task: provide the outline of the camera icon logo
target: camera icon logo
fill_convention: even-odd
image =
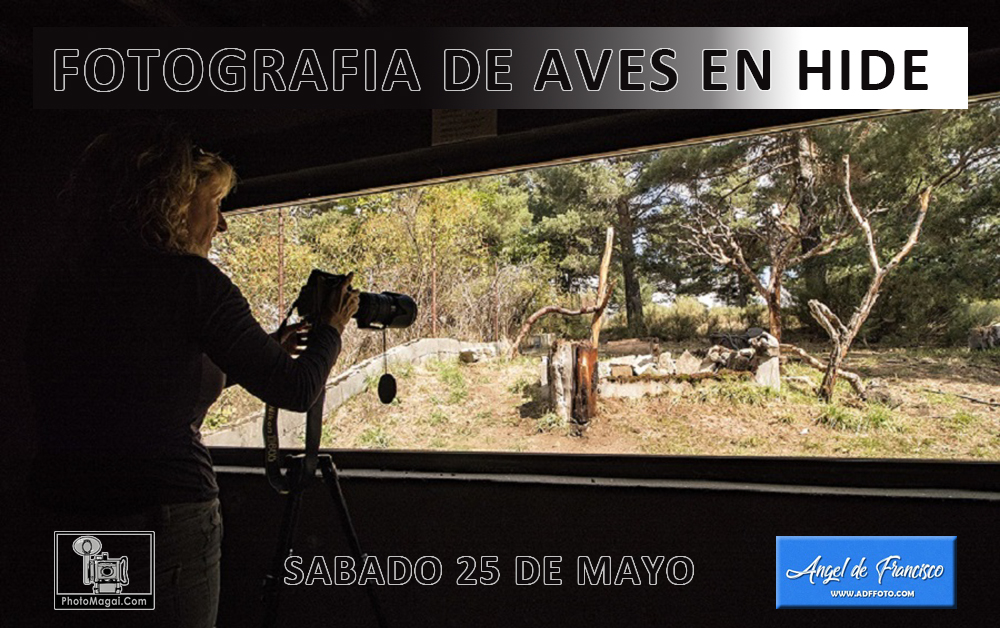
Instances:
[[[83,584],[92,585],[93,594],[121,594],[123,586],[129,585],[127,557],[110,558],[108,552],[101,552],[102,546],[101,542],[96,536],[84,535],[75,539],[72,544],[72,550],[83,558]]]

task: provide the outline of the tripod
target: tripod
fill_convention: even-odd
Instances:
[[[311,461],[306,453],[287,457],[287,476],[290,486],[279,534],[279,544],[269,573],[265,576],[264,587],[265,615],[263,624],[265,628],[276,628],[278,624],[278,614],[281,586],[280,573],[287,557],[291,554],[295,531],[299,517],[304,489],[315,477],[316,465],[320,469],[323,483],[327,486],[331,499],[351,542],[351,550],[358,565],[363,564],[366,557],[360,546],[339,481],[338,471],[330,454],[319,454]],[[365,584],[368,596],[379,627],[383,628],[387,626],[372,583]]]

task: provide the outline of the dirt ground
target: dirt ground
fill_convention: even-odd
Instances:
[[[784,389],[776,394],[741,380],[710,381],[684,385],[682,391],[633,400],[602,397],[599,402],[599,416],[588,425],[582,436],[576,436],[549,411],[539,393],[539,358],[499,359],[466,365],[455,360],[433,361],[396,373],[400,397],[387,407],[379,404],[373,385],[326,418],[323,446],[391,449],[692,455],[823,456],[859,458],[920,458],[1000,461],[1000,408],[967,400],[958,395],[1000,403],[1000,352],[971,353],[962,349],[857,350],[850,355],[846,367],[856,371],[882,391],[887,404],[862,402],[844,381],[839,384],[835,404],[821,404],[812,392],[821,374],[791,360],[783,366]],[[815,355],[822,356],[823,347],[807,347]],[[682,347],[663,347],[678,354]]]

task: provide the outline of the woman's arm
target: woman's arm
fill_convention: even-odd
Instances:
[[[300,356],[307,345],[308,339],[307,333],[309,326],[308,321],[301,321],[270,333],[269,336],[279,344],[288,354],[294,358]],[[224,388],[230,387],[238,383],[223,373],[224,379]]]
[[[294,411],[304,412],[311,406],[324,385],[340,351],[343,316],[337,319],[338,328],[324,321],[310,329],[308,345],[296,360],[258,324],[252,315],[248,303],[239,290],[222,272],[206,260],[196,274],[195,288],[193,296],[195,304],[195,334],[205,353],[227,376],[227,382],[238,383],[266,403]]]

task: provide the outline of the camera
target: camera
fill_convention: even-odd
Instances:
[[[128,585],[129,581],[127,569],[127,557],[109,558],[108,551],[97,554],[84,555],[84,584],[93,585],[93,594],[100,594],[121,593],[123,585]]]
[[[406,328],[414,323],[417,313],[417,305],[410,296],[392,292],[372,293],[360,292],[358,310],[353,317],[360,329]],[[318,322],[323,308],[331,293],[340,289],[347,279],[347,275],[337,275],[314,269],[299,294],[294,306],[299,315],[314,325]]]

